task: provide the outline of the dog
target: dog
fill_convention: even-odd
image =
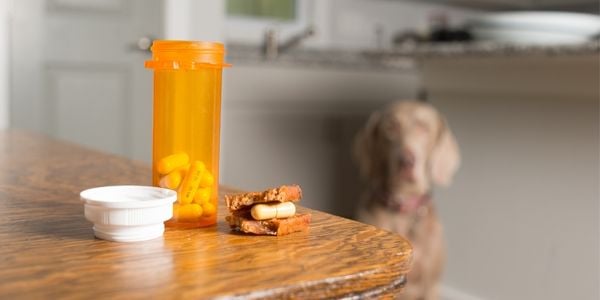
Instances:
[[[397,233],[408,239],[413,247],[413,265],[407,277],[408,282],[400,299],[439,299],[439,283],[445,260],[445,249],[441,224],[437,216],[431,199],[432,183],[441,186],[448,186],[460,164],[460,154],[456,140],[443,116],[432,106],[423,102],[409,101],[399,101],[392,104],[383,110],[375,112],[371,115],[366,124],[355,136],[353,151],[359,169],[368,186],[364,194],[357,216],[360,221]]]

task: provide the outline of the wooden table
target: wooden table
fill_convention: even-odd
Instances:
[[[116,156],[95,151],[40,135],[19,131],[0,131],[0,299],[17,299],[99,298],[112,299],[161,298],[285,298],[309,299],[359,296],[392,297],[401,291],[410,265],[412,250],[408,242],[399,236],[356,222],[317,211],[299,208],[313,213],[313,222],[309,231],[281,237],[243,235],[231,233],[224,220],[225,208],[220,204],[218,225],[202,229],[167,229],[163,237],[139,243],[115,243],[94,238],[92,224],[85,220],[78,192],[89,187],[122,184],[149,184],[150,168],[146,165]],[[222,187],[222,194],[231,191]]]

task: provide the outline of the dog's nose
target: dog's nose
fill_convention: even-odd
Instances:
[[[410,150],[408,149],[404,149],[401,153],[400,157],[400,161],[402,162],[404,166],[409,167],[413,167],[415,163],[415,157],[414,153]]]

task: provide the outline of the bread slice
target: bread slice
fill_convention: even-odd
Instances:
[[[227,205],[230,211],[236,211],[253,205],[258,203],[279,202],[298,202],[302,197],[302,191],[299,185],[285,185],[277,188],[273,188],[262,192],[252,192],[233,195],[226,195],[225,198]]]
[[[286,218],[281,219],[255,220],[247,217],[232,215],[226,217],[226,219],[232,229],[240,232],[249,233],[260,235],[276,235],[278,236],[290,234],[290,233],[302,231],[308,228],[311,220],[311,215],[307,213],[303,214],[299,214]]]

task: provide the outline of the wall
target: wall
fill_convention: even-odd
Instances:
[[[164,9],[163,11],[165,34],[164,38],[170,39],[193,40],[218,41],[224,42],[224,32],[225,24],[224,5],[225,1],[204,1],[182,0],[163,0]]]
[[[9,124],[9,55],[8,50],[10,49],[9,42],[10,42],[9,35],[10,9],[13,1],[0,1],[0,129],[7,128]]]
[[[434,104],[447,116],[460,144],[464,163],[451,189],[438,191],[436,195],[448,242],[448,253],[445,291],[456,299],[500,299],[598,299],[599,234],[599,114],[599,57],[527,57],[462,59],[430,61],[425,65],[425,81]]]

